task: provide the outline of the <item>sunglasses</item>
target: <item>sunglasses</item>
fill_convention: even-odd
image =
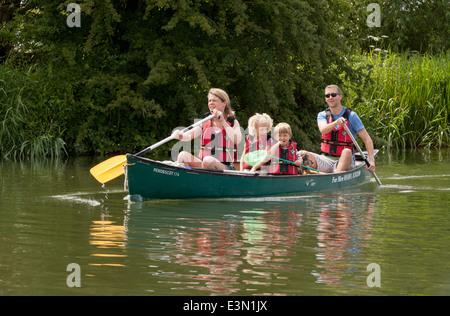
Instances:
[[[336,97],[336,96],[341,94],[338,93],[333,93],[329,94],[325,94],[325,98],[330,98],[330,95],[332,97]]]

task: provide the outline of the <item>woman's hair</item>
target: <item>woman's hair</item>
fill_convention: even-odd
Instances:
[[[249,118],[248,124],[249,134],[253,136],[257,135],[256,134],[256,128],[259,126],[263,125],[267,125],[269,131],[272,129],[273,121],[269,115],[265,113],[261,114],[257,113],[256,114]]]
[[[221,101],[226,103],[224,110],[224,112],[227,117],[232,116],[236,115],[235,114],[231,107],[231,103],[230,99],[228,95],[224,90],[217,88],[211,88],[208,93],[208,97],[211,94],[219,98]]]
[[[285,133],[290,135],[291,138],[292,136],[292,131],[290,125],[286,123],[280,123],[275,126],[274,133],[275,135],[279,135],[281,133]]]

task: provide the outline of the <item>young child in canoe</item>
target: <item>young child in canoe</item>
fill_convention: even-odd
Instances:
[[[270,162],[269,173],[275,175],[298,175],[298,168],[303,162],[302,158],[297,150],[297,143],[291,140],[292,136],[292,131],[290,125],[286,123],[280,123],[275,126],[274,132],[274,137],[278,142],[272,146],[269,152],[269,156],[277,157],[277,158],[270,158]],[[296,163],[295,164],[284,161],[283,160],[290,161]],[[276,159],[280,158],[284,160]]]
[[[265,113],[261,114],[257,113],[251,117],[248,122],[249,135],[246,136],[245,143],[245,148],[242,155],[240,162],[240,171],[247,171],[256,172],[259,168],[261,173],[268,173],[269,169],[268,164],[264,164],[252,167],[245,163],[244,158],[246,154],[259,150],[264,150],[269,151],[274,142],[272,138],[269,134],[272,128],[273,122],[270,116]]]

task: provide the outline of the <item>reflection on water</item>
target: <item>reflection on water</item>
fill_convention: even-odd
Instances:
[[[130,238],[127,243],[132,248],[134,233],[146,238],[146,257],[152,261],[149,273],[158,279],[158,283],[171,284],[171,295],[177,291],[192,293],[191,290],[198,290],[199,294],[222,295],[234,294],[239,295],[296,295],[304,289],[292,288],[293,281],[299,278],[309,278],[312,283],[340,284],[353,274],[355,279],[363,278],[361,264],[367,265],[364,252],[365,243],[370,239],[370,231],[375,201],[374,194],[353,194],[348,197],[328,195],[313,198],[307,197],[287,198],[288,203],[280,202],[280,198],[241,202],[232,201],[188,202],[189,217],[186,213],[181,218],[177,212],[164,213],[164,203],[129,204],[129,222]],[[311,205],[321,205],[319,210],[311,210]],[[362,287],[366,284],[364,279],[357,285]],[[311,283],[306,289],[314,287]],[[142,228],[141,223],[147,224]]]
[[[250,211],[242,211],[240,215],[226,216],[219,220],[204,220],[186,225],[176,235],[176,250],[173,254],[171,260],[181,265],[206,268],[208,272],[201,275],[202,284],[195,285],[189,284],[186,289],[205,290],[220,294],[230,294],[238,292],[242,287],[240,283],[248,285],[247,291],[253,291],[252,285],[274,285],[273,280],[278,280],[278,272],[272,272],[281,269],[292,269],[289,263],[291,258],[295,253],[287,249],[295,244],[297,222],[298,218],[294,211],[287,214],[287,222],[281,222],[281,212],[274,210],[252,210]],[[178,277],[183,276],[192,279],[192,275],[177,274]]]
[[[450,221],[450,180],[448,150],[436,154],[420,152],[396,156],[386,155],[377,164],[377,173],[384,186],[373,183],[358,188],[296,196],[265,198],[177,201],[156,201],[141,203],[128,203],[122,180],[113,181],[103,188],[87,173],[93,162],[81,160],[47,163],[21,162],[0,162],[0,180],[2,197],[0,210],[0,294],[9,295],[197,295],[450,295],[450,261],[448,225]],[[68,263],[79,263],[82,272],[81,288],[75,290],[66,286]],[[381,266],[381,287],[369,288],[366,281],[369,274],[367,267],[371,262]]]
[[[93,221],[90,228],[90,234],[89,244],[93,246],[98,250],[103,249],[111,250],[116,249],[125,249],[125,245],[127,238],[125,225],[117,225],[115,221],[107,220],[111,215],[102,215],[101,220]],[[124,254],[118,254],[107,252],[102,252],[92,253],[91,256],[94,257],[108,258],[108,262],[104,263],[93,262],[88,264],[94,266],[124,266],[123,264],[115,262],[113,259],[125,257],[127,256]]]
[[[365,200],[358,201],[352,197],[337,197],[334,209],[327,207],[322,208],[319,217],[319,222],[317,227],[318,253],[316,254],[317,262],[316,267],[323,270],[321,273],[316,270],[313,274],[319,283],[342,285],[344,277],[355,272],[355,263],[364,262],[364,247],[367,247],[367,243],[370,239],[372,222],[375,205],[375,199],[373,195],[360,196]],[[364,212],[358,213],[357,209],[364,209]]]

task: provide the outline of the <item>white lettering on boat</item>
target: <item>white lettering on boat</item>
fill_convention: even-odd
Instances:
[[[167,170],[155,168],[154,167],[153,172],[154,172],[163,174],[171,176],[179,176],[179,173],[175,171],[171,170]]]
[[[361,170],[357,170],[357,171],[343,175],[336,176],[332,178],[332,183],[334,183],[346,181],[359,177],[361,174]]]

